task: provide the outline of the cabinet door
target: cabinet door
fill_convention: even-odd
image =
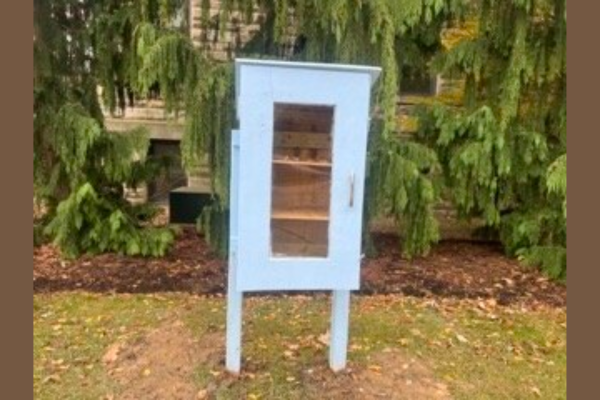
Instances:
[[[369,78],[362,75],[280,69],[272,70],[248,67],[241,85],[239,113],[240,117],[239,248],[237,274],[237,290],[261,290],[358,289],[359,273],[364,174],[368,122]]]

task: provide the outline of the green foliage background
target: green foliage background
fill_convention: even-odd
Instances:
[[[566,2],[557,0],[535,1],[485,1],[479,2],[476,11],[479,33],[471,39],[462,41],[448,53],[438,54],[436,67],[445,73],[465,77],[464,102],[460,108],[439,105],[422,113],[420,136],[436,152],[443,167],[445,184],[451,189],[453,202],[463,217],[480,216],[487,226],[498,231],[507,253],[521,257],[528,264],[539,265],[553,277],[566,279],[566,138]]]
[[[463,218],[479,217],[499,235],[508,253],[522,257],[528,263],[541,265],[555,277],[566,277],[566,4],[564,0],[328,0],[222,0],[219,14],[211,17],[209,0],[201,0],[202,28],[224,34],[225,24],[235,16],[243,23],[251,22],[255,9],[265,17],[256,36],[235,51],[238,56],[382,65],[383,71],[374,98],[375,115],[368,155],[369,169],[365,222],[378,215],[390,215],[404,224],[403,251],[408,256],[425,254],[440,237],[433,209],[446,191]],[[129,167],[124,153],[135,148],[117,149],[108,145],[97,151],[95,143],[114,140],[104,132],[95,86],[103,86],[102,100],[111,111],[124,106],[128,100],[160,93],[169,113],[185,113],[186,126],[182,146],[184,165],[191,172],[207,159],[212,173],[215,201],[202,217],[200,223],[214,247],[226,252],[230,129],[234,127],[231,64],[213,60],[207,39],[196,47],[189,36],[189,2],[182,0],[39,0],[35,2],[36,39],[34,46],[36,69],[36,174],[41,194],[57,209],[47,232],[72,254],[91,248],[145,253],[162,253],[168,240],[163,231],[157,235],[165,240],[148,239],[135,218],[120,219],[118,212],[134,216],[121,201],[104,193],[105,184],[133,180],[144,168]],[[397,115],[397,96],[406,70],[423,73],[438,72],[464,82],[464,91],[457,102],[426,105],[419,115],[419,134],[413,138],[402,135]],[[108,246],[74,235],[82,229],[76,216],[87,203],[111,216],[88,221],[89,237],[97,238],[96,225],[114,220],[113,228],[120,232]],[[458,38],[449,50],[442,44],[443,32],[466,23],[476,26],[476,34]],[[64,176],[69,184],[48,188],[52,174]],[[136,234],[145,245],[136,247],[127,244]],[[67,105],[68,116],[58,112]],[[59,232],[70,225],[71,233]],[[85,189],[88,182],[94,190]]]

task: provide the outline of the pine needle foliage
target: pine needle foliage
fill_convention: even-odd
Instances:
[[[231,133],[235,126],[235,107],[234,73],[232,65],[227,64],[213,66],[206,75],[210,78],[204,80],[202,89],[198,90],[192,104],[196,111],[192,114],[187,114],[185,135],[182,144],[182,149],[185,165],[193,168],[199,161],[198,155],[203,156],[211,172],[212,188],[215,194],[212,204],[204,209],[198,223],[199,228],[203,232],[207,241],[216,251],[221,256],[226,256],[228,249],[229,184]]]
[[[539,266],[555,278],[566,278],[566,0],[515,0],[499,1],[483,0],[477,3],[478,34],[455,45],[450,51],[440,55],[435,64],[440,71],[465,77],[464,104],[460,108],[438,105],[424,111],[421,117],[420,137],[436,151],[444,172],[445,183],[450,188],[455,205],[463,217],[482,216],[487,226],[497,229],[508,253],[519,256],[525,263]]]
[[[147,157],[149,142],[147,133],[142,129],[124,134],[108,133],[103,124],[103,115],[97,92],[98,85],[104,87],[103,98],[109,110],[124,105],[134,88],[131,80],[134,56],[132,38],[136,26],[152,13],[156,13],[157,23],[160,27],[161,12],[172,2],[143,1],[136,3],[112,1],[58,0],[46,1],[34,1],[34,184],[36,197],[44,204],[47,213],[36,229],[38,236],[40,232],[56,243],[66,257],[76,257],[84,253],[117,252],[131,255],[162,256],[174,239],[171,229],[151,228],[146,222],[153,210],[128,204],[123,198],[124,184],[133,187],[155,175],[161,168],[161,161]]]

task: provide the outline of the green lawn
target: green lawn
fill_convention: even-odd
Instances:
[[[349,364],[353,378],[346,374],[335,375],[327,370],[326,333],[329,321],[329,300],[326,296],[249,298],[245,304],[244,350],[244,373],[239,377],[231,377],[222,370],[225,303],[224,298],[208,298],[179,294],[157,295],[99,295],[81,292],[34,296],[34,395],[40,399],[117,399],[133,386],[142,390],[146,378],[149,384],[161,379],[152,375],[179,361],[168,360],[169,354],[147,358],[158,365],[143,365],[138,379],[131,360],[137,358],[142,366],[145,346],[161,345],[160,340],[144,339],[180,324],[176,336],[190,336],[211,355],[196,360],[190,375],[168,376],[171,381],[193,389],[199,398],[322,398],[330,388],[352,390],[348,385],[356,384],[357,391],[365,375],[371,384],[381,382],[381,391],[398,388],[420,378],[386,377],[390,368],[400,369],[398,358],[386,358],[386,354],[399,354],[406,363],[407,376],[414,363],[432,379],[446,387],[453,399],[566,399],[566,310],[529,310],[499,307],[485,302],[451,300],[435,301],[392,296],[354,297],[352,303]],[[123,359],[107,365],[106,354],[118,342]],[[116,378],[122,369],[129,373],[127,384]],[[187,347],[168,337],[165,342],[172,346]],[[173,349],[184,352],[190,349]]]

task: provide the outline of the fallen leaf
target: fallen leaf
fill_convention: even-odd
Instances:
[[[321,344],[328,345],[329,345],[330,338],[330,334],[329,331],[324,334],[320,335],[319,334],[318,340]]]
[[[284,352],[284,356],[288,358],[294,358],[294,353],[291,351],[287,350],[285,351]]]
[[[381,366],[377,365],[369,365],[368,368],[370,370],[378,373],[381,372]]]
[[[60,380],[60,376],[55,374],[51,375],[50,375],[43,379],[42,382],[44,384],[48,383],[52,383],[59,382]]]
[[[507,285],[507,286],[511,287],[515,286],[515,284],[514,280],[507,278],[503,278],[503,280]]]
[[[422,333],[417,329],[411,329],[410,331],[412,335],[417,336],[422,336]]]
[[[197,400],[201,400],[206,399],[208,395],[208,391],[206,389],[202,389],[197,393],[196,398]]]
[[[111,364],[115,362],[118,358],[119,353],[121,348],[120,344],[112,344],[104,355],[102,359],[102,361],[106,364]]]
[[[467,338],[462,335],[458,334],[456,334],[456,337],[459,342],[464,343],[468,343],[468,342]]]

